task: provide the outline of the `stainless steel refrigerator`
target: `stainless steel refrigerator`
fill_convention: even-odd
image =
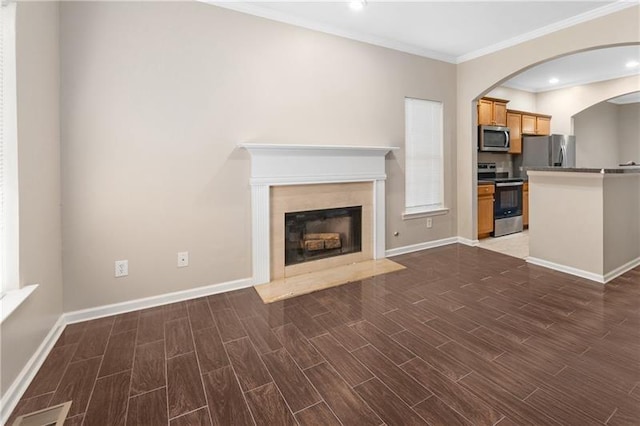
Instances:
[[[559,167],[568,168],[575,167],[576,161],[576,155],[575,136],[571,135],[564,135],[554,134],[549,136],[525,136],[522,140],[522,149],[521,164],[517,165],[522,177],[526,177],[526,172],[528,168],[537,167]]]

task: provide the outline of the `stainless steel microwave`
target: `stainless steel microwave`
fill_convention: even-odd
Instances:
[[[479,131],[478,136],[478,145],[479,151],[498,152],[509,152],[510,143],[509,128],[501,126],[479,125],[478,127]]]

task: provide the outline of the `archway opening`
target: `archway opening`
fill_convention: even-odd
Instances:
[[[635,43],[608,45],[569,53],[530,65],[505,77],[482,92],[473,102],[472,124],[473,128],[472,135],[473,144],[478,147],[478,126],[477,101],[483,97],[489,97],[508,100],[507,111],[552,116],[548,133],[556,133],[574,135],[574,117],[591,107],[606,102],[601,108],[609,110],[625,110],[620,120],[627,122],[627,116],[632,115],[637,111],[633,106],[621,107],[606,101],[616,97],[640,90],[640,67],[633,65],[633,61],[640,62],[640,44]],[[478,172],[477,163],[496,163],[497,170],[512,176],[520,176],[518,156],[522,156],[521,147],[514,152],[490,153],[475,150],[474,161],[474,185]],[[636,136],[634,140],[622,149],[614,148],[619,155],[610,157],[602,167],[629,161],[640,162],[636,153],[635,144],[640,144],[640,137]],[[592,150],[594,159],[589,161],[590,152],[581,152],[578,156],[576,166],[580,166],[580,162],[586,165],[592,165],[603,157]],[[635,131],[633,126],[628,126],[631,130],[621,132],[626,141]],[[480,223],[480,213],[476,205],[477,219],[476,225]],[[608,123],[617,122],[617,118],[609,117]],[[578,134],[588,131],[578,129]],[[604,66],[593,66],[588,64],[599,64]],[[640,116],[634,122],[640,122]],[[558,80],[549,82],[554,77]]]

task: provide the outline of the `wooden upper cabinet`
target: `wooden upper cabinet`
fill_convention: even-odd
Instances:
[[[522,154],[522,142],[521,125],[522,115],[519,113],[507,111],[506,114],[506,119],[507,127],[509,127],[510,133],[510,144],[509,153],[514,154]]]
[[[491,125],[493,120],[493,102],[481,98],[478,102],[478,125]]]
[[[507,126],[507,102],[501,102],[495,101],[493,106],[494,120],[494,124],[498,126]]]
[[[550,126],[551,116],[528,113],[523,112],[521,122],[521,134],[526,135],[550,135]]]
[[[521,127],[521,134],[535,135],[536,133],[536,118],[534,115],[522,114]]]
[[[500,99],[490,98],[481,98],[478,102],[478,125],[487,125],[506,126],[506,119],[507,105],[508,101]]]
[[[549,135],[551,134],[550,129],[550,121],[551,121],[550,117],[546,116],[537,116],[536,119],[536,134],[539,135]]]

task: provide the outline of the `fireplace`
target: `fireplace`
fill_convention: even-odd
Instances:
[[[341,265],[349,265],[371,259],[385,258],[385,155],[397,147],[256,144],[247,143],[238,145],[251,153],[252,243],[253,278],[255,285],[317,271],[326,271]],[[337,256],[323,257],[329,254],[326,248],[337,245],[335,236],[325,235],[315,241],[316,247],[322,246],[323,254],[312,262],[299,262],[285,265],[285,214],[293,212],[308,212],[329,208],[342,210],[354,206],[361,206],[361,246],[359,250]],[[340,231],[314,233],[336,234]],[[344,242],[341,235],[340,246],[346,243],[346,235]]]
[[[362,248],[362,205],[350,207],[325,209],[285,213],[285,230],[284,234],[285,266],[352,253],[360,252]]]
[[[351,264],[373,258],[373,188],[370,182],[272,186],[270,190],[270,266],[271,280],[280,279],[318,271],[324,271],[337,266]],[[357,215],[360,223],[357,227],[361,247],[356,250],[341,250],[350,244],[357,238],[346,229],[349,221],[347,212]],[[298,248],[302,244],[304,248],[300,251],[288,252],[290,248]],[[360,213],[353,213],[354,206]],[[294,230],[286,227],[299,228]]]

